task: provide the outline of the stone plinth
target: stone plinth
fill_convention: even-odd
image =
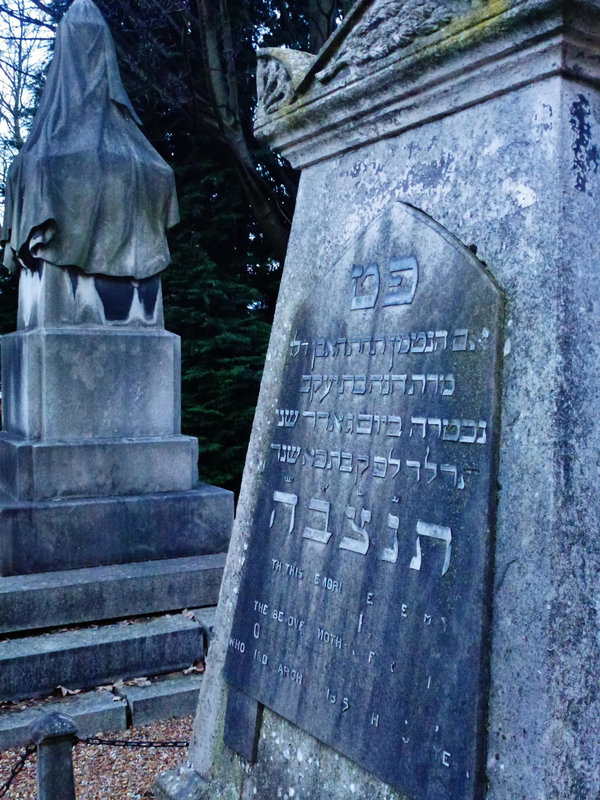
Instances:
[[[169,558],[175,558],[221,552],[227,548],[233,513],[233,498],[231,492],[215,487],[202,485],[186,492],[178,492],[40,502],[19,502],[5,496],[0,498],[0,575],[16,575]]]
[[[180,432],[180,337],[160,329],[147,330],[82,326],[67,328],[44,328],[18,332],[2,337],[3,430],[27,439],[68,441],[101,438],[169,436]]]
[[[127,439],[83,439],[77,442],[54,440],[35,440],[19,438],[0,432],[0,489],[20,501],[27,500],[39,501],[72,497],[93,497],[154,492],[184,491],[192,488],[197,482],[197,439],[185,436],[170,436]]]

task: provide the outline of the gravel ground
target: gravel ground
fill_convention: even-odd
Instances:
[[[153,786],[156,776],[160,773],[174,768],[186,758],[187,750],[178,748],[135,749],[102,745],[98,746],[79,744],[74,751],[74,766],[77,800],[146,800],[154,797]],[[130,740],[189,740],[192,734],[193,716],[180,719],[166,720],[116,733],[107,734],[104,738],[114,738]],[[35,772],[35,753],[3,797],[7,800],[36,800]],[[0,788],[9,777],[11,768],[24,750],[22,749],[0,752]]]

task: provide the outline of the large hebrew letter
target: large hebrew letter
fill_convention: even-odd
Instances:
[[[416,426],[422,426],[422,438],[426,438],[426,434],[427,418],[425,417],[421,417],[411,416],[411,428],[409,436],[412,437],[413,435],[413,428]]]
[[[478,438],[476,439],[476,443],[481,444],[486,444],[486,436],[487,422],[483,421],[479,421],[478,425],[478,429],[480,432]]]
[[[460,420],[456,419],[449,420],[445,419],[443,421],[443,426],[442,439],[445,441],[451,441],[455,442],[459,441],[460,433]]]
[[[352,268],[353,292],[353,297],[351,303],[351,310],[374,308],[378,296],[380,280],[378,265],[375,263],[369,263],[364,267],[355,263]],[[361,294],[358,293],[359,288],[366,293]]]
[[[308,507],[310,511],[321,513],[325,515],[324,525],[324,529],[318,529],[307,526],[304,528],[303,537],[312,540],[325,544],[328,542],[332,534],[328,529],[330,506],[329,502],[320,500],[315,498],[311,498]]]
[[[298,501],[298,496],[291,493],[286,493],[274,490],[273,497],[274,502],[284,504],[291,507],[291,513],[288,533],[292,533],[295,523],[295,511]],[[269,528],[273,527],[276,511],[276,507],[274,507],[270,519]]]
[[[362,434],[371,435],[373,426],[373,415],[369,414],[359,413],[358,415],[356,431],[357,434]]]
[[[395,466],[396,470],[391,477],[393,478],[397,476],[400,471],[401,461],[398,459],[393,458],[393,448],[391,448],[387,459],[389,467]]]
[[[376,477],[385,478],[387,470],[388,463],[386,458],[379,456],[374,456],[373,476]]]
[[[435,480],[437,476],[438,470],[438,466],[436,463],[429,461],[430,449],[431,448],[427,447],[424,464],[424,469],[433,472],[433,475],[426,480],[428,484]]]
[[[286,462],[295,464],[300,456],[301,450],[301,446],[288,445],[287,447]]]
[[[435,331],[435,340],[434,350],[442,349],[440,350],[446,350],[447,344],[447,340],[448,332],[445,330]],[[443,345],[438,349],[438,340],[443,340]]]
[[[313,419],[313,428],[316,428],[316,413],[313,411],[303,411],[302,413],[303,417],[312,417]]]
[[[284,412],[284,427],[294,427],[296,423],[299,416],[299,411],[295,410],[285,409]]]
[[[315,452],[313,448],[307,448],[309,449],[304,448],[302,455],[302,466],[308,463],[310,466],[314,466]]]
[[[452,345],[452,351],[466,351],[467,347],[468,339],[468,329],[455,329]]]
[[[460,437],[459,441],[462,443],[475,443],[476,438],[477,434],[477,423],[473,420],[466,420],[462,419],[460,425],[461,425],[460,432]],[[471,429],[468,433],[465,431]]]
[[[327,461],[327,451],[319,449],[315,451],[315,460],[314,467],[320,469],[325,469]]]
[[[384,549],[381,556],[381,560],[392,563],[396,563],[398,556],[398,539],[399,517],[388,513],[388,526],[393,532],[393,542],[391,547]]]
[[[435,384],[435,389],[433,390],[433,394],[437,394],[439,386],[439,375],[434,373],[435,374],[426,374],[426,380],[427,384],[431,383]],[[427,390],[428,392],[428,385]]]
[[[399,256],[391,259],[389,265],[389,276],[388,291],[383,301],[383,306],[410,304],[414,297],[418,281],[418,264],[417,259],[413,256]]]
[[[453,396],[455,389],[455,379],[453,374],[449,374],[444,377],[440,376],[440,379],[443,384],[442,393],[441,391],[442,396]]]
[[[308,346],[308,342],[302,342],[297,339],[298,332],[296,331],[294,338],[290,344],[290,350],[292,357],[297,357],[300,351],[300,347],[304,347],[306,353]]]
[[[412,374],[412,384],[409,390],[408,394],[412,396],[415,392],[415,383],[417,382],[421,383],[421,395],[425,394],[426,383],[426,379],[425,374]]]
[[[329,394],[334,383],[337,385],[338,381],[338,376],[334,375],[332,376],[323,376],[323,381],[325,385],[325,390],[322,396],[320,397],[319,402],[322,402],[325,397]]]
[[[395,416],[389,415],[387,418],[387,436],[392,437],[400,437],[402,430],[402,422],[400,416]],[[393,425],[397,425],[397,429],[393,430],[391,429]]]
[[[424,353],[427,345],[427,333],[422,331],[415,333],[411,333],[411,352],[416,353]]]
[[[352,463],[353,457],[353,453],[343,452],[341,453],[340,470],[342,472],[352,473],[353,469]]]
[[[425,536],[445,542],[446,546],[445,558],[441,574],[443,576],[449,568],[451,556],[451,528],[424,522],[418,519],[416,528],[417,532],[416,549],[416,555],[411,559],[410,566],[411,569],[420,570],[422,561],[420,536]]]
[[[271,449],[276,450],[277,452],[277,456],[278,460],[282,460],[280,459],[281,449],[281,445],[276,443],[271,443]]]
[[[363,508],[360,514],[360,528],[355,521],[355,507],[346,506],[345,515],[350,522],[351,528],[360,538],[344,537],[339,545],[339,549],[344,549],[364,555],[367,553],[370,542],[369,536],[365,528],[366,523],[370,522],[371,518],[371,511]]]

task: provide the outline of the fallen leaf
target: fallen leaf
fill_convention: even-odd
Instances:
[[[204,660],[200,660],[195,662],[189,667],[183,670],[183,674],[197,673],[201,674],[205,672],[205,664]]]
[[[66,687],[60,685],[56,687],[58,692],[59,691],[62,697],[74,695],[81,693],[81,689],[76,689],[72,690]]]
[[[130,685],[141,686],[148,686],[152,685],[150,680],[146,677],[137,677],[128,682]]]

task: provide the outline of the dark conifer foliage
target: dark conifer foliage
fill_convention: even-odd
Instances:
[[[239,485],[293,211],[298,177],[289,165],[255,140],[252,130],[255,95],[256,47],[274,45],[317,51],[338,22],[348,0],[95,0],[113,32],[124,85],[144,125],[144,133],[175,170],[182,222],[169,234],[172,263],[163,276],[166,327],[182,336],[182,386],[183,432],[199,437],[201,479],[234,489]],[[47,27],[56,25],[72,0],[30,0],[37,18]],[[13,288],[0,285],[0,326],[10,329],[2,310]],[[0,14],[15,1],[0,0]]]

